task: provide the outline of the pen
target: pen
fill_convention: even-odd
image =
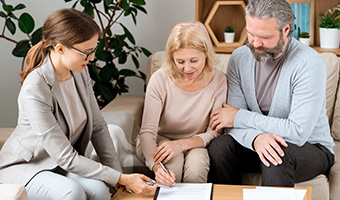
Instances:
[[[147,182],[145,183],[151,186],[152,186],[157,183],[156,182],[155,180],[150,181],[152,182]],[[158,187],[163,188],[172,188],[170,186],[162,185],[159,184]]]
[[[163,170],[171,177],[172,177],[168,171],[161,162],[162,161],[158,161]],[[174,182],[175,184],[175,181]]]

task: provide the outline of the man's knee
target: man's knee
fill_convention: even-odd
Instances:
[[[208,148],[209,155],[211,160],[217,160],[221,158],[222,157],[224,157],[228,154],[233,152],[233,149],[235,149],[237,144],[237,142],[229,135],[221,135],[212,140],[212,141]]]

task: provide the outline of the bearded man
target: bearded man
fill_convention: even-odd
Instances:
[[[226,127],[226,134],[216,137],[211,143],[208,149],[211,163],[209,175],[209,182],[224,184],[241,184],[241,172],[262,172],[262,186],[284,186],[293,187],[295,183],[305,181],[313,178],[320,174],[327,174],[334,161],[333,143],[326,113],[326,81],[327,77],[326,66],[319,54],[311,48],[299,42],[291,36],[293,29],[292,25],[294,18],[290,4],[284,0],[249,0],[246,10],[246,27],[248,39],[247,44],[234,51],[228,64],[228,97],[222,108],[213,112],[211,116],[210,127],[218,131]]]

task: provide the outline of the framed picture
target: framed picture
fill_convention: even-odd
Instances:
[[[295,19],[293,24],[294,26],[294,31],[291,35],[297,39],[299,39],[299,34],[303,32],[308,32],[310,35],[310,45],[313,45],[314,41],[314,20],[315,0],[287,0],[291,5]]]

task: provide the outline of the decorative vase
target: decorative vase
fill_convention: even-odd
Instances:
[[[339,48],[340,40],[340,30],[336,28],[321,28],[320,26],[320,47],[323,48]]]
[[[234,37],[235,33],[233,31],[232,33],[228,32],[224,32],[225,43],[233,43],[234,41]]]
[[[309,46],[310,40],[310,38],[299,38],[299,41],[308,46]]]

